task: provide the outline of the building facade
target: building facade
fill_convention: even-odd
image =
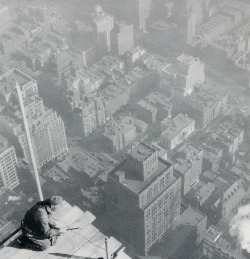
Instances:
[[[101,58],[105,56],[110,52],[111,52],[111,32],[114,27],[114,21],[113,16],[103,11],[100,5],[96,5],[93,14],[94,31],[95,31],[97,39],[99,58]]]
[[[174,165],[174,171],[182,180],[182,195],[184,195],[189,192],[194,184],[199,181],[199,177],[202,171],[203,150],[193,145],[188,143],[185,143],[179,147],[177,151],[171,159]]]
[[[17,144],[17,149],[21,149],[23,158],[26,163],[30,163],[31,159],[26,135],[22,127],[22,117],[19,109],[16,91],[16,82],[20,86],[23,98],[24,107],[33,145],[34,153],[38,168],[40,168],[50,161],[64,156],[68,151],[64,124],[60,116],[57,115],[55,111],[44,106],[42,98],[39,97],[37,83],[36,81],[17,69],[12,69],[0,77],[0,103],[6,108],[6,112],[3,113],[1,119],[1,131],[8,136],[6,137]]]
[[[158,157],[158,152],[153,148],[144,143],[139,143],[128,152],[128,157],[110,173],[108,180],[106,191],[106,198],[107,212],[111,229],[119,236],[124,239],[136,248],[139,253],[147,254],[154,243],[161,239],[164,234],[167,230],[175,227],[179,219],[180,215],[181,180],[173,174],[173,166],[166,161]]]
[[[0,183],[0,187],[4,186],[12,190],[13,189],[17,186],[19,185],[19,181],[16,170],[16,166],[17,160],[15,151],[14,147],[8,144],[6,139],[0,137]]]
[[[128,24],[124,22],[116,22],[114,29],[112,32],[112,38],[111,36],[112,42],[112,52],[119,55],[120,56],[134,47],[134,28],[133,24]]]

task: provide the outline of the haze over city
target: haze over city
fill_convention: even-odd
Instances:
[[[243,259],[250,258],[250,85],[250,0],[16,0],[0,0],[0,259],[50,258],[109,259]],[[35,231],[26,233],[25,223],[30,212],[44,205],[49,216],[53,215],[53,224],[49,223],[50,238],[35,237]],[[46,247],[38,246],[36,241],[47,239],[51,241]],[[28,238],[33,238],[33,245],[27,243]],[[52,231],[57,238],[52,243]]]

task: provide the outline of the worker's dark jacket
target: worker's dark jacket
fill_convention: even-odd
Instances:
[[[59,236],[60,234],[60,230],[55,227],[56,225],[52,218],[52,211],[47,200],[39,202],[37,204],[33,206],[30,210],[26,212],[25,216],[22,222],[22,230],[23,234],[27,237],[31,237],[37,239],[51,239],[55,236]]]

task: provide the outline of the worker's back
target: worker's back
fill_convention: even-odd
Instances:
[[[37,204],[33,206],[30,210],[27,211],[24,217],[22,224],[24,228],[24,232],[31,232],[28,234],[30,234],[35,237],[41,237],[46,236],[46,232],[48,231],[47,227],[48,225],[51,212],[48,206],[43,202],[38,202]]]

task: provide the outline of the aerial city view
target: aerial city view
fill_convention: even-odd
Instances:
[[[0,0],[0,259],[115,259],[250,259],[250,0]]]

